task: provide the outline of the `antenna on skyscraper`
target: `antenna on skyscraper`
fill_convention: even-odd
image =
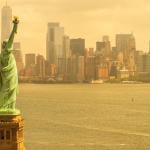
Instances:
[[[150,40],[149,42],[149,55],[150,53]]]

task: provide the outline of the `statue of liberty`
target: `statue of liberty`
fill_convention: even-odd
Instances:
[[[14,57],[12,53],[12,47],[14,39],[15,34],[17,34],[17,29],[19,21],[17,18],[18,17],[14,17],[13,23],[13,27],[12,32],[8,40],[3,42],[2,45],[2,50],[0,56],[0,115],[9,115],[7,114],[13,115],[17,115],[20,113],[19,110],[16,110],[16,96],[18,92],[18,75],[17,71],[16,62]]]

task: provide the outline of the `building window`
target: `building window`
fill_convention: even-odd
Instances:
[[[4,136],[4,130],[0,130],[0,140],[4,140],[5,139]]]
[[[16,140],[16,129],[14,128],[12,128],[12,140]]]
[[[54,29],[50,29],[50,39],[53,43],[54,41]]]
[[[10,131],[7,130],[6,133],[6,140],[10,140]]]

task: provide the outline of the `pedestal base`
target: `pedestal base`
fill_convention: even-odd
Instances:
[[[25,150],[24,143],[23,129],[24,125],[24,119],[19,115],[0,115],[0,150]]]
[[[0,109],[0,116],[16,116],[20,115],[20,110],[16,109]]]

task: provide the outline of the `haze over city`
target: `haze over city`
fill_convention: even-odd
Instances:
[[[0,40],[2,44],[0,52],[0,150],[59,150],[146,150],[150,149],[150,91],[150,22],[147,16],[150,16],[150,2],[143,0],[132,0],[130,3],[125,0],[75,0],[10,0],[1,0],[0,7],[1,11],[0,18]]]
[[[23,53],[33,52],[38,53],[45,55],[47,23],[56,21],[61,23],[61,24],[65,29],[65,33],[72,38],[76,38],[80,37],[86,39],[86,47],[95,47],[95,42],[102,39],[100,38],[104,35],[109,35],[111,40],[114,46],[115,40],[115,33],[129,33],[133,32],[136,39],[137,49],[138,50],[148,51],[148,45],[150,37],[150,22],[147,16],[150,16],[150,2],[145,0],[132,0],[130,3],[125,0],[115,0],[117,1],[109,0],[92,0],[84,0],[80,1],[78,0],[74,1],[66,0],[30,0],[21,0],[23,1],[15,0],[8,1],[6,2],[12,7],[13,11],[13,15],[19,16],[20,20],[20,24],[19,33],[17,37],[18,40],[21,41],[22,49]],[[1,0],[0,6],[1,8],[5,5],[6,1],[5,0]]]

